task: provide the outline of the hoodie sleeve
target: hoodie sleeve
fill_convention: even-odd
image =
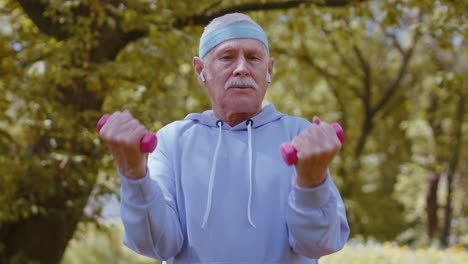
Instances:
[[[169,160],[165,154],[164,140],[158,135],[159,139],[158,146],[154,152],[149,156],[147,174],[143,179],[133,180],[127,178],[119,172],[121,180],[121,216],[124,226],[124,244],[137,253],[153,258],[161,260],[166,260],[176,255],[181,250],[183,243],[183,238],[175,198],[175,185],[173,173]]]
[[[317,259],[321,257],[335,252],[341,249],[345,244],[349,235],[349,228],[342,199],[335,185],[327,172],[327,177],[324,183],[314,188],[302,188],[294,184],[291,192],[289,196],[287,222],[289,233],[289,241],[292,248],[298,254],[311,258]]]

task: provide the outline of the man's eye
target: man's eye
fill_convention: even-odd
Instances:
[[[258,57],[254,56],[250,56],[249,59],[252,60],[258,60]]]
[[[226,56],[222,56],[222,59],[227,60],[233,58],[231,56],[227,55]]]

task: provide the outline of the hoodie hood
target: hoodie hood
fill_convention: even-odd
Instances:
[[[271,104],[264,107],[261,112],[252,118],[251,119],[253,122],[252,128],[256,128],[277,120],[286,115],[285,114],[278,112],[272,104]],[[201,113],[193,113],[186,116],[184,120],[191,120],[198,123],[211,127],[218,127],[216,122],[220,120],[213,115],[213,110],[208,110]],[[247,130],[247,122],[242,122],[233,127],[223,122],[222,129],[227,130]]]

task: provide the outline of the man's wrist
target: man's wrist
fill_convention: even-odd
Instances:
[[[124,170],[120,169],[121,173],[127,178],[134,180],[140,179],[145,177],[147,173],[147,169],[146,165],[139,166],[139,167],[135,169],[130,169]]]
[[[302,188],[313,188],[322,184],[326,179],[326,173],[327,172],[323,173],[321,177],[307,177],[301,176],[296,173],[296,185]]]

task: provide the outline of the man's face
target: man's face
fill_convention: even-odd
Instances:
[[[216,47],[205,57],[203,65],[203,73],[206,80],[205,84],[209,92],[214,110],[226,113],[246,113],[259,112],[268,84],[266,80],[267,73],[271,74],[274,61],[268,58],[266,52],[264,45],[259,41],[254,39],[233,39],[221,43]]]

